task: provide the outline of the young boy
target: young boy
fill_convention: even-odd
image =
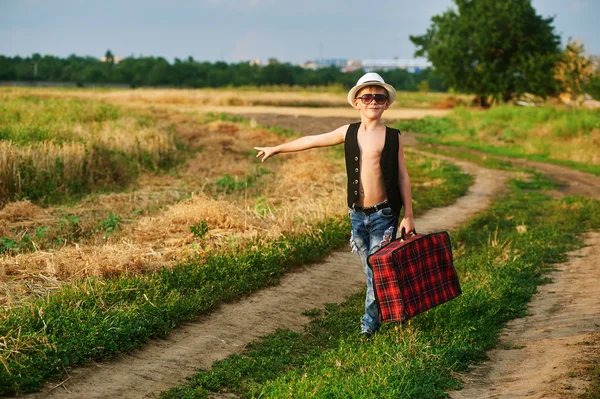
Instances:
[[[342,126],[328,133],[303,137],[293,141],[273,147],[254,147],[258,151],[257,158],[262,157],[262,162],[278,153],[295,152],[312,148],[330,146],[344,143],[348,184],[348,199],[349,215],[352,222],[351,249],[360,256],[367,279],[367,290],[364,314],[361,325],[361,333],[367,338],[379,329],[380,325],[373,287],[372,273],[367,263],[367,257],[395,238],[398,229],[410,232],[414,230],[412,195],[409,176],[406,168],[402,143],[399,130],[386,127],[381,120],[383,112],[395,101],[397,91],[390,85],[385,83],[382,77],[376,73],[367,73],[359,79],[356,85],[348,92],[348,102],[361,113],[361,122]],[[404,206],[404,215],[398,228],[398,222],[402,206]]]

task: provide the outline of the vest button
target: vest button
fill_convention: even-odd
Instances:
[[[354,184],[358,184],[358,180],[356,180],[355,179]]]
[[[359,172],[359,169],[357,168],[356,167],[355,172]]]
[[[356,157],[354,159],[355,161],[359,161],[357,160],[360,158]]]
[[[354,194],[357,195],[358,195],[358,191],[354,191]]]

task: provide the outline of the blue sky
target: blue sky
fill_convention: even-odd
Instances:
[[[176,57],[182,59],[192,56],[195,60],[238,62],[253,59],[276,58],[280,61],[298,63],[319,58],[412,58],[415,49],[408,36],[426,33],[433,15],[440,14],[453,5],[451,0],[231,0],[139,0],[0,0],[0,56],[29,56],[36,53],[66,57],[71,54],[101,58],[109,48],[116,56],[162,56],[171,62]],[[543,17],[554,16],[554,28],[565,43],[568,38],[581,39],[589,53],[600,55],[600,0],[533,0],[532,4]]]

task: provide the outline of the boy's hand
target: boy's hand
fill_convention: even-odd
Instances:
[[[412,217],[404,217],[401,222],[399,226],[398,230],[400,233],[404,227],[404,229],[407,234],[414,231],[415,230],[415,226],[414,221]]]
[[[258,158],[262,156],[262,158],[261,162],[263,162],[270,157],[276,153],[273,147],[254,147],[254,149],[258,151],[256,158]]]

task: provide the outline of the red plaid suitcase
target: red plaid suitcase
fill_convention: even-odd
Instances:
[[[453,264],[453,260],[449,236],[447,232],[441,232],[430,234],[416,234],[404,240],[400,239],[395,240],[368,257],[368,263],[373,272],[375,294],[380,312],[380,321],[385,322],[404,321],[434,307],[450,300],[461,294],[461,290],[457,274]]]

